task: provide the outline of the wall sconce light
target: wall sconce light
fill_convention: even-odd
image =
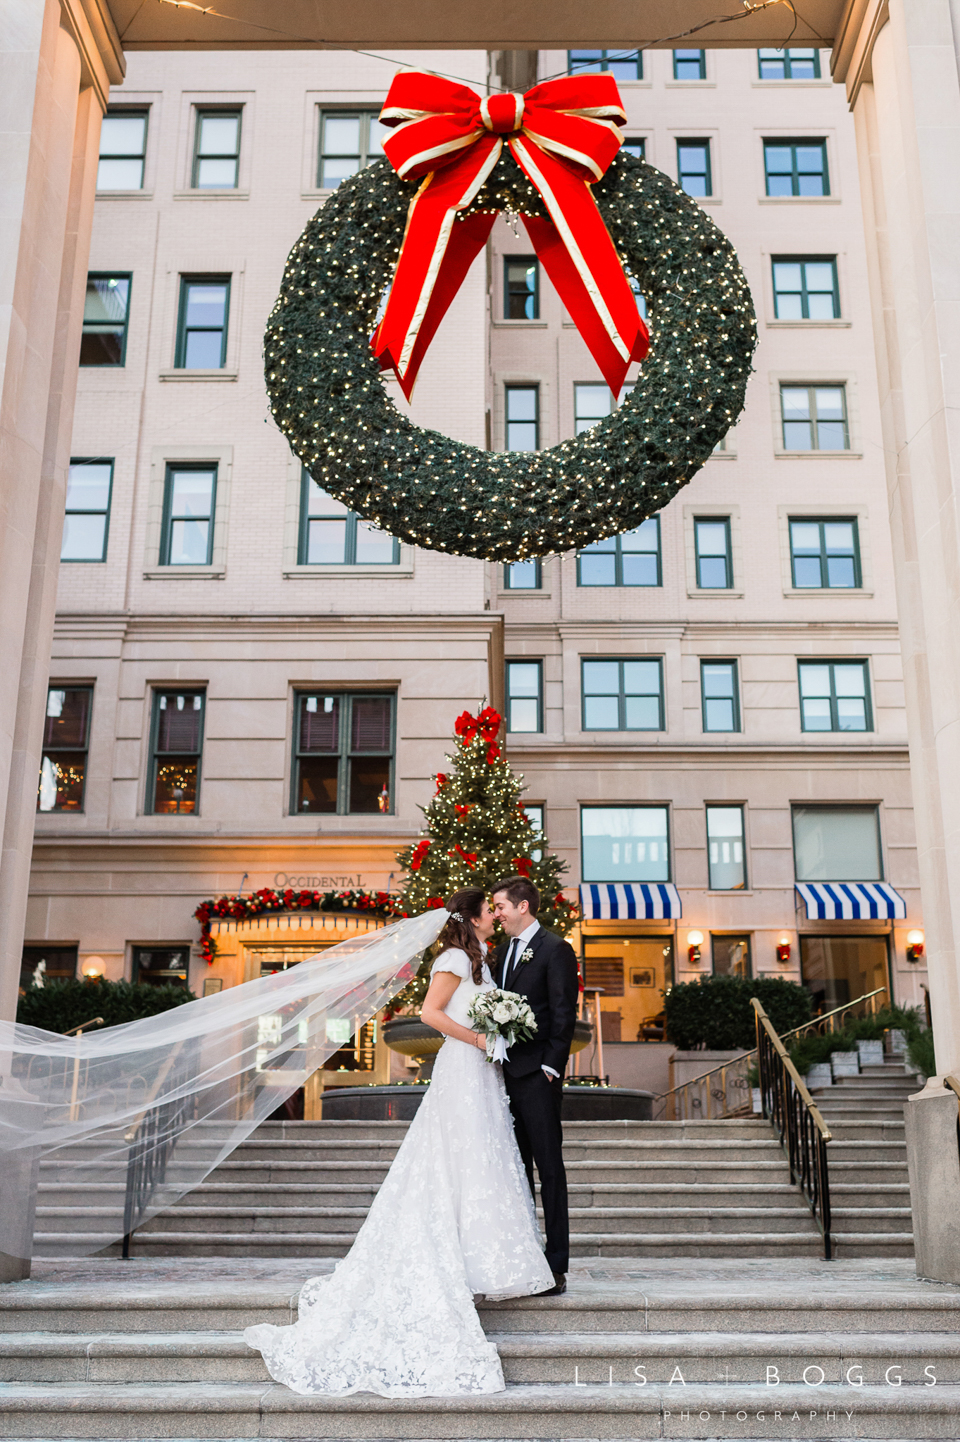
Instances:
[[[104,975],[105,969],[105,963],[101,957],[93,955],[87,957],[82,966],[82,975],[89,980],[98,980]]]
[[[780,937],[776,947],[776,956],[778,962],[784,964],[789,963],[791,955],[791,940],[789,936],[785,934]]]
[[[906,955],[908,962],[915,963],[921,960],[924,954],[924,932],[918,929],[908,931]]]
[[[697,930],[690,930],[687,935],[688,949],[688,961],[691,966],[699,965],[701,960],[701,953],[700,948],[704,940],[703,932]]]

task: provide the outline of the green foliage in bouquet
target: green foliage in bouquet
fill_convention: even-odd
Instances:
[[[750,1003],[754,996],[760,1001],[777,1032],[782,1033],[803,1024],[811,1018],[811,999],[809,993],[798,984],[778,978],[751,979],[728,975],[717,975],[675,985],[665,998],[667,1038],[682,1050],[753,1048],[756,1044],[755,1012]]]
[[[174,983],[163,985],[139,984],[101,979],[95,982],[76,980],[48,981],[41,987],[31,985],[19,999],[16,1020],[20,1024],[59,1034],[63,1034],[100,1016],[108,1027],[153,1016],[195,999],[189,990]]]

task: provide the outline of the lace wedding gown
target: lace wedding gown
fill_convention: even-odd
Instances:
[[[271,1377],[301,1394],[346,1394],[367,1390],[389,1398],[488,1393],[505,1389],[497,1348],[485,1338],[472,1300],[475,1292],[497,1299],[543,1292],[555,1282],[542,1250],[532,1199],[517,1147],[500,1066],[488,1063],[482,1050],[448,1036],[438,1054],[430,1086],[351,1249],[331,1275],[307,1280],[300,1294],[297,1324],[286,1327],[260,1325],[245,1329],[245,1341],[261,1352]],[[432,969],[453,972],[462,979],[445,1012],[451,1019],[470,1027],[467,1009],[476,993],[493,985],[485,964],[481,986],[473,983],[468,956],[454,949],[440,956]]]

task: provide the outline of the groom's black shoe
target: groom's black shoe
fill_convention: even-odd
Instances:
[[[555,1285],[548,1289],[537,1295],[548,1296],[561,1295],[565,1293],[567,1289],[566,1274],[554,1272]]]

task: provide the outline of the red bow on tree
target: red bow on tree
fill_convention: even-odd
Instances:
[[[455,732],[464,746],[469,746],[478,734],[490,746],[497,736],[503,718],[491,707],[486,707],[475,717],[466,710],[455,721]]]
[[[644,359],[650,338],[589,185],[601,179],[623,141],[620,126],[626,121],[615,80],[609,75],[578,75],[545,82],[526,92],[480,96],[469,87],[414,70],[395,77],[379,119],[395,130],[383,143],[384,152],[401,179],[424,179],[409,207],[407,227],[385,312],[371,343],[382,368],[393,368],[408,399],[425,351],[493,225],[496,211],[457,217],[472,203],[495,167],[505,141],[518,164],[541,195],[550,218],[522,216],[533,247],[614,394],[620,393],[630,362]]]

